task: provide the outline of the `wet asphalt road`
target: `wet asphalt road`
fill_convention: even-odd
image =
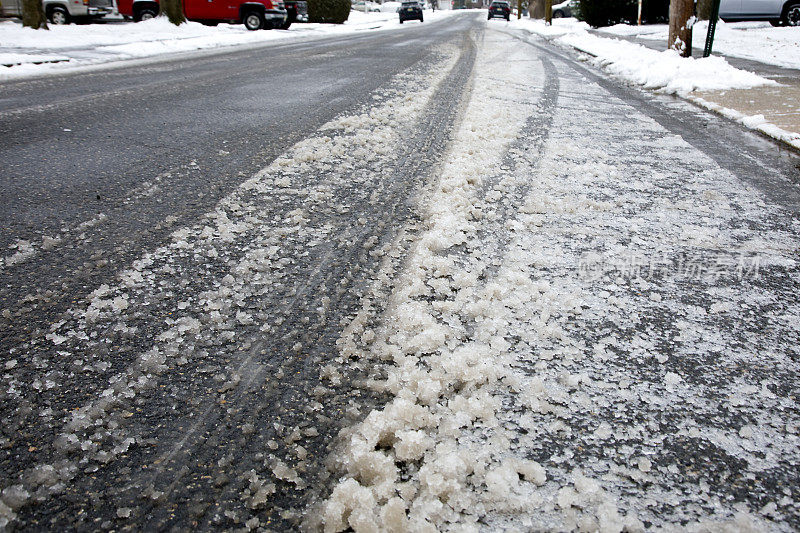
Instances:
[[[380,259],[368,247],[388,245],[413,218],[409,203],[445,147],[471,72],[475,49],[469,43],[480,25],[470,16],[442,22],[408,26],[401,31],[185,57],[169,61],[77,75],[4,84],[0,101],[0,159],[3,163],[1,240],[8,257],[24,252],[5,264],[0,299],[4,361],[18,357],[26,363],[7,368],[24,395],[10,389],[3,402],[0,466],[4,487],[20,482],[32,496],[13,505],[24,528],[114,529],[120,520],[150,529],[241,525],[257,509],[263,523],[283,528],[300,523],[302,509],[323,485],[321,464],[353,398],[333,395],[320,406],[319,367],[335,350],[343,319],[355,313],[363,289]],[[458,63],[432,101],[429,118],[404,133],[379,181],[345,183],[334,197],[321,202],[315,215],[332,237],[324,244],[281,233],[280,250],[273,256],[278,281],[249,308],[267,311],[258,317],[272,323],[269,335],[252,324],[236,323],[237,346],[226,346],[211,324],[188,350],[201,354],[196,361],[179,361],[180,372],[136,390],[137,398],[104,405],[90,426],[76,429],[80,441],[104,439],[116,460],[112,469],[102,467],[106,451],[65,440],[59,420],[88,403],[121,376],[133,383],[145,373],[134,361],[164,329],[159,320],[175,313],[175,299],[212,293],[236,254],[245,254],[255,236],[245,235],[218,255],[216,249],[167,259],[161,269],[174,274],[150,285],[121,330],[112,320],[85,339],[65,342],[58,351],[47,339],[51,326],[91,292],[113,281],[121,268],[168,241],[171,231],[194,222],[245,180],[334,117],[373,102],[372,93],[405,72],[424,70],[442,45],[460,49]],[[282,457],[301,438],[311,477],[301,483],[284,483],[269,504],[248,502],[264,481],[254,481],[250,474],[275,468],[275,453]],[[300,194],[272,196],[265,209],[271,222],[312,203]],[[325,176],[292,176],[309,190]],[[370,177],[376,163],[366,160],[352,170]],[[73,460],[87,451],[99,465]],[[95,358],[106,356],[116,354],[99,366],[85,366]],[[313,403],[323,410],[313,418],[306,407]],[[320,319],[320,299],[331,309]],[[126,425],[125,439],[116,429]]]
[[[401,232],[415,229],[413,191],[422,189],[440,159],[466,93],[483,22],[469,15],[439,23],[409,26],[400,31],[184,57],[169,61],[69,76],[8,83],[0,87],[0,198],[0,245],[6,258],[0,290],[0,344],[9,384],[2,392],[1,488],[21,482],[31,494],[14,508],[23,529],[170,529],[240,527],[257,514],[261,526],[283,529],[299,525],[303,510],[328,483],[321,466],[333,435],[364,406],[380,400],[347,385],[359,376],[344,376],[335,393],[318,389],[320,368],[337,353],[342,325],[358,311],[362,294],[381,266],[371,248],[408,246]],[[236,306],[261,312],[254,324],[243,319],[218,331],[204,322],[191,345],[180,349],[193,353],[129,397],[104,406],[87,427],[69,427],[76,441],[63,440],[62,417],[100,396],[112,377],[134,384],[148,371],[131,362],[164,332],[177,303],[227,309],[224,276],[232,262],[242,260],[252,239],[272,239],[254,229],[227,243],[228,258],[216,248],[199,246],[184,255],[152,257],[150,287],[130,302],[125,324],[106,318],[83,340],[80,335],[52,346],[53,324],[81,322],[67,311],[102,286],[114,284],[119,271],[170,240],[172,231],[193,223],[253,174],[337,115],[356,111],[399,73],[425,70],[438,47],[458,47],[458,62],[434,96],[427,117],[404,133],[395,158],[354,168],[370,178],[339,185],[315,207],[310,223],[326,230],[325,236],[281,234],[272,267],[277,280],[261,293],[253,287]],[[683,106],[663,108],[663,99],[624,88],[584,68],[568,66],[572,59],[521,39],[551,57],[547,98],[557,100],[556,71],[571,67],[624,100],[633,100],[659,123],[750,181],[777,203],[796,213],[798,198],[786,194],[786,181],[798,180],[796,158],[718,118],[697,121]],[[258,502],[277,461],[291,456],[307,466],[300,483],[285,473],[268,505]],[[297,192],[272,195],[258,222],[281,220],[311,201]],[[314,188],[318,175],[298,175],[298,190]],[[90,373],[75,371],[91,359],[108,359],[109,367],[95,365]],[[530,135],[542,142],[551,123],[544,119]],[[106,448],[115,450],[106,468]]]

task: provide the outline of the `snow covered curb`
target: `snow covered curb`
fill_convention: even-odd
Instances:
[[[729,119],[733,120],[751,129],[755,130],[796,150],[800,151],[800,134],[785,130],[771,123],[767,122],[763,115],[747,115],[697,96],[688,95],[684,97],[689,101],[703,108],[714,112]]]

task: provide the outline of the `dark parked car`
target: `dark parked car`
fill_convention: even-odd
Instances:
[[[495,17],[504,18],[508,21],[510,21],[510,17],[511,9],[509,2],[505,1],[496,1],[498,0],[492,2],[489,8],[488,13],[488,19],[490,20]]]
[[[284,5],[287,12],[287,18],[281,27],[281,29],[288,29],[293,22],[308,22],[308,12],[307,1],[303,0],[284,0]]]
[[[423,9],[421,4],[416,1],[404,1],[399,9],[399,20],[401,24],[407,20],[418,20],[423,23]]]

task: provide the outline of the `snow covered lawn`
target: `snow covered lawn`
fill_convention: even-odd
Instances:
[[[294,24],[289,30],[249,31],[242,25],[221,24],[213,28],[193,21],[177,27],[160,18],[139,23],[109,22],[84,25],[50,26],[50,31],[40,31],[23,28],[18,20],[0,21],[0,65],[6,66],[0,70],[0,79],[16,78],[62,72],[68,69],[122,60],[159,56],[178,53],[268,42],[315,38],[320,36],[349,34],[366,31],[403,29],[395,12],[363,13],[353,11],[344,25],[320,24]],[[425,16],[428,21],[450,16],[454,11],[426,12]]]

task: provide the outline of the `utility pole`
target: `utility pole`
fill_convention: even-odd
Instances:
[[[692,29],[690,20],[692,19],[694,12],[694,4],[693,0],[671,0],[669,8],[669,27],[668,48],[678,50],[683,57],[691,57],[692,49]]]

